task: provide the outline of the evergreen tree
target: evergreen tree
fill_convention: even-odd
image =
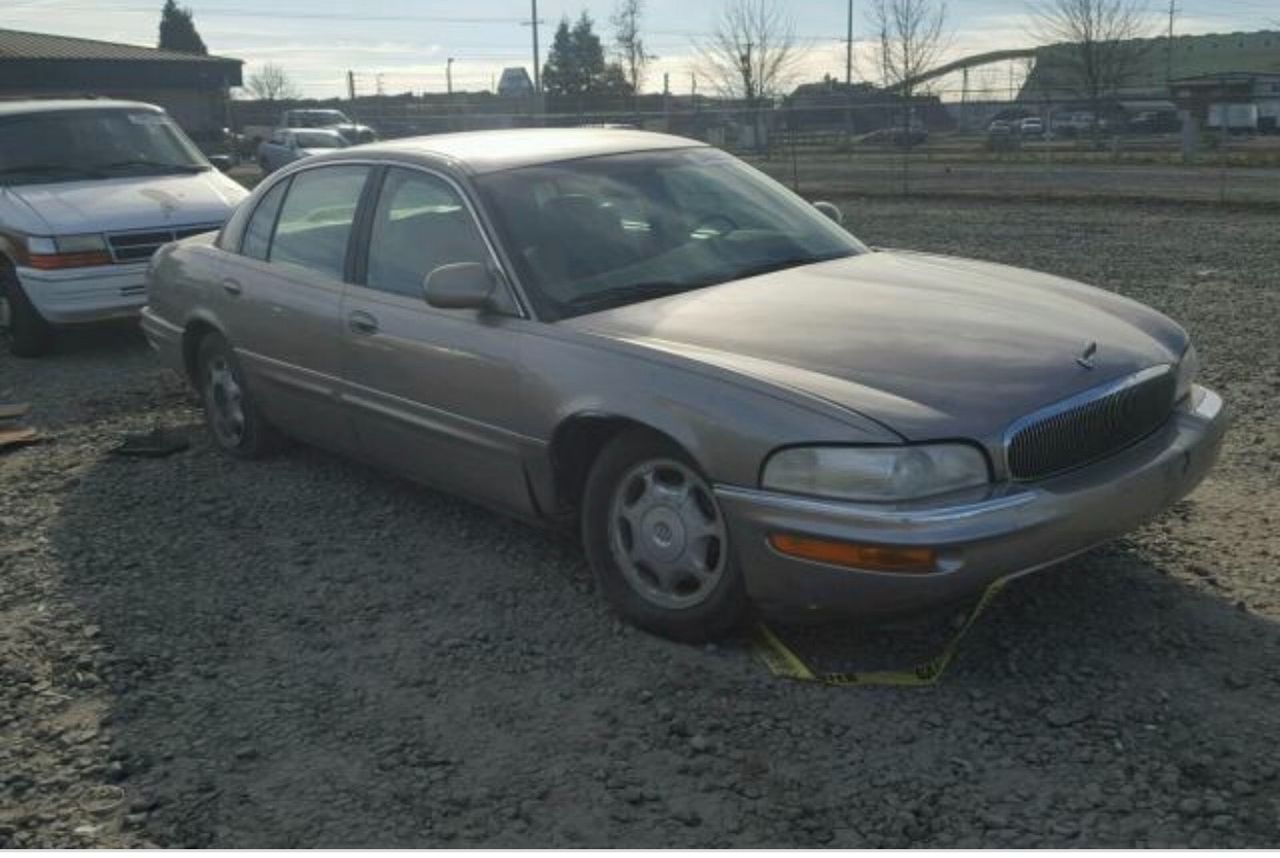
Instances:
[[[625,74],[617,64],[606,64],[603,46],[599,37],[595,34],[593,20],[584,12],[572,26],[567,18],[562,19],[556,31],[551,50],[542,75],[543,87],[549,95],[627,94],[632,90]]]
[[[166,0],[162,13],[159,29],[159,48],[169,50],[204,55],[208,53],[206,46],[195,28],[191,10],[177,5],[175,0]]]

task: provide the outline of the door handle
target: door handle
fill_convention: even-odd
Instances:
[[[377,333],[379,328],[376,318],[369,314],[361,311],[355,311],[349,317],[349,324],[350,330],[356,333],[364,335],[371,335]]]
[[[222,287],[227,294],[234,296],[238,296],[242,294],[243,288],[239,282],[230,278],[224,278],[221,282]]]

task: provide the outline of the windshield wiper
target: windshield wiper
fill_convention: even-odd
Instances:
[[[99,168],[108,170],[135,167],[161,169],[186,173],[194,173],[203,172],[209,168],[203,165],[191,164],[181,164],[140,159],[130,159],[99,165]]]
[[[0,175],[27,174],[39,174],[62,173],[89,178],[101,178],[102,174],[95,171],[63,164],[43,163],[6,167],[0,168]]]
[[[669,295],[677,294],[697,288],[706,284],[696,282],[654,281],[630,284],[581,295],[567,301],[567,305],[575,307],[591,307],[601,304],[624,303],[634,300],[642,300]]]

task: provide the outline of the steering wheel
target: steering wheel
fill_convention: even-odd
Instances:
[[[717,237],[721,238],[739,229],[739,225],[731,218],[726,215],[719,213],[713,213],[702,216],[695,224],[692,232],[696,233],[704,228],[716,223],[727,224],[729,228],[726,230],[715,230]]]

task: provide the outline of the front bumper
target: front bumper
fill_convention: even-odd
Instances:
[[[860,614],[902,613],[951,602],[980,590],[998,578],[1028,573],[1054,564],[1136,528],[1194,490],[1218,458],[1227,423],[1223,400],[1212,391],[1197,387],[1195,409],[1180,410],[1159,432],[1121,453],[1085,468],[1035,484],[1012,484],[965,502],[880,506],[806,498],[739,487],[716,486],[716,494],[725,515],[751,597],[762,607],[798,608]],[[774,532],[865,544],[931,547],[938,552],[940,570],[928,575],[861,571],[793,558],[776,552],[767,541]]]
[[[146,282],[147,262],[133,264],[119,264],[49,271],[23,267],[17,269],[18,278],[25,293],[41,317],[50,324],[59,325],[104,321],[136,317],[146,300]]]

